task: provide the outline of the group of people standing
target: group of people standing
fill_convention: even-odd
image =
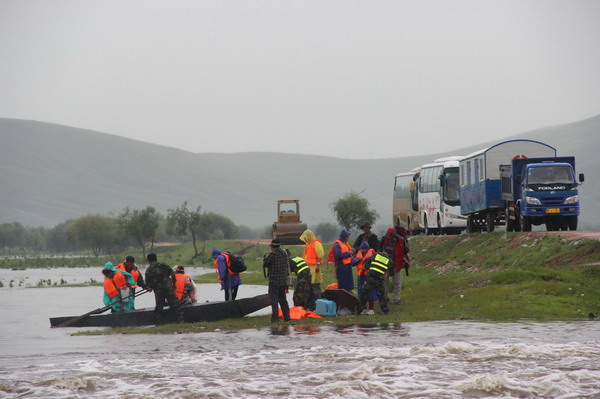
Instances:
[[[279,321],[278,309],[280,305],[285,320],[289,320],[289,306],[286,296],[290,275],[295,276],[293,301],[295,306],[301,306],[308,310],[315,310],[317,299],[321,297],[321,284],[323,280],[322,268],[325,261],[334,263],[337,288],[352,291],[357,288],[359,303],[358,312],[365,314],[374,314],[374,303],[379,301],[383,313],[389,313],[388,292],[392,293],[394,303],[400,303],[400,297],[402,281],[402,269],[408,274],[408,249],[407,231],[399,226],[387,229],[385,236],[381,240],[372,232],[370,223],[362,223],[361,228],[363,233],[358,236],[352,247],[349,243],[350,231],[341,230],[338,240],[334,242],[326,260],[323,245],[310,229],[305,231],[299,238],[306,244],[302,256],[293,257],[288,250],[282,250],[278,240],[271,240],[271,253],[264,256],[263,267],[268,271],[269,289],[272,305],[272,322]],[[354,269],[356,269],[357,283],[356,288],[354,282]],[[391,277],[391,288],[388,290],[388,281]]]
[[[402,270],[408,273],[408,248],[407,232],[402,226],[389,227],[381,240],[372,232],[370,223],[364,223],[360,226],[363,232],[358,236],[352,247],[349,243],[350,232],[346,230],[341,231],[338,239],[334,243],[329,253],[328,260],[334,263],[336,277],[338,288],[350,291],[355,289],[353,268],[356,268],[357,284],[357,290],[359,301],[359,312],[366,314],[374,314],[374,302],[379,301],[383,313],[389,313],[388,292],[392,293],[394,303],[400,303],[400,297],[402,282]],[[388,278],[392,280],[391,289],[389,289]],[[368,301],[368,308],[365,307]]]

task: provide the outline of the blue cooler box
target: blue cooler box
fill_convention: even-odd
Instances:
[[[335,302],[327,299],[317,299],[316,302],[316,306],[315,313],[316,313],[321,316],[336,316],[337,312],[337,307]]]

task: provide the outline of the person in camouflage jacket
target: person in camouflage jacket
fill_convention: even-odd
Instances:
[[[156,302],[155,311],[158,323],[162,322],[164,318],[163,310],[166,300],[171,310],[176,312],[178,322],[183,323],[183,314],[180,302],[175,294],[174,288],[176,280],[175,273],[171,267],[163,263],[158,262],[156,254],[151,253],[147,255],[147,259],[150,265],[146,271],[145,276],[146,287],[148,291],[154,292]]]

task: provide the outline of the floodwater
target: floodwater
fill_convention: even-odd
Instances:
[[[25,284],[36,285],[40,279],[65,280],[69,282],[86,281],[100,273],[92,269],[35,269],[24,271],[0,270],[0,280],[5,285],[0,290],[0,398],[379,398],[600,398],[600,323],[592,321],[540,323],[524,321],[517,323],[488,323],[461,321],[368,325],[369,316],[364,316],[365,324],[356,326],[303,326],[301,321],[258,330],[167,335],[122,335],[73,337],[71,333],[86,328],[50,328],[48,317],[78,315],[102,306],[102,287],[26,289]],[[218,285],[200,285],[201,300],[221,300]],[[265,293],[266,287],[241,286],[240,297]],[[138,297],[138,307],[153,306],[152,294]],[[18,280],[28,277],[19,288]]]

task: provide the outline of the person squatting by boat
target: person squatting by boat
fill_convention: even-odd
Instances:
[[[186,305],[194,303],[197,301],[196,285],[195,284],[189,275],[185,274],[185,271],[184,267],[179,265],[174,268],[176,280],[175,287],[175,294],[179,300],[182,305]]]
[[[147,290],[154,293],[156,302],[155,311],[158,324],[164,320],[163,309],[166,301],[170,307],[170,311],[176,312],[177,321],[183,323],[183,314],[180,301],[175,294],[175,289],[176,279],[175,274],[172,268],[166,264],[157,261],[157,256],[154,252],[147,255],[149,266],[145,274],[145,279]]]
[[[296,277],[294,286],[293,301],[294,306],[301,306],[305,309],[315,308],[315,303],[316,299],[313,295],[313,291],[311,285],[311,274],[310,269],[303,258],[299,256],[292,257],[290,251],[286,249],[289,260],[289,264],[290,270]]]
[[[103,303],[107,306],[111,306],[111,313],[123,312],[128,303],[133,297],[131,294],[131,290],[137,287],[131,274],[121,270],[117,270],[114,266],[112,262],[106,262],[103,267],[102,272],[104,276],[104,288]]]

